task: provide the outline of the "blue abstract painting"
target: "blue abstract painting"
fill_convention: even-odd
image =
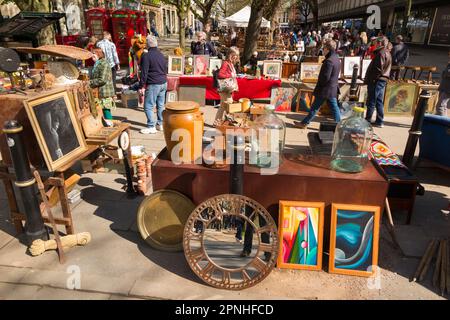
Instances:
[[[336,230],[335,235],[336,239],[334,259],[334,267],[338,269],[343,269],[367,271],[372,264],[373,259],[373,239],[374,221],[375,217],[373,212],[346,210],[338,209],[337,213]]]

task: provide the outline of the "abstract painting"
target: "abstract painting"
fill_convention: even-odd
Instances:
[[[385,114],[390,115],[413,115],[415,110],[416,103],[418,92],[418,86],[413,83],[399,82],[393,81],[387,83],[384,102],[384,108]]]
[[[330,231],[329,266],[329,272],[334,273],[369,277],[375,273],[375,267],[378,262],[378,245],[380,208],[375,206],[350,205],[340,204],[332,204],[331,225]]]
[[[293,201],[279,201],[279,229],[280,247],[278,259],[278,268],[284,268],[314,270],[320,270],[322,265],[322,248],[323,230],[324,208],[324,203],[305,202]]]
[[[194,55],[194,75],[199,76],[207,76],[208,74],[209,60],[209,56],[207,55]]]
[[[281,86],[279,87],[272,88],[271,93],[271,104],[275,106],[275,111],[280,112],[288,112],[295,111],[296,102],[294,98],[296,94],[297,89],[293,87],[283,87]],[[294,102],[294,109],[293,106],[293,100]]]

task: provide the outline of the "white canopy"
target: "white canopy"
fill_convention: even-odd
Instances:
[[[251,8],[250,6],[246,6],[240,10],[232,15],[222,20],[222,24],[231,27],[247,27],[250,18],[251,12]],[[262,18],[261,27],[266,28],[270,28],[270,21],[269,21],[264,18]]]

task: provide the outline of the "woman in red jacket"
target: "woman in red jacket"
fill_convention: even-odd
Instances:
[[[239,60],[239,49],[236,47],[231,47],[228,52],[227,59],[223,62],[221,67],[218,73],[218,77],[219,87],[218,89],[221,100],[220,106],[217,112],[215,120],[222,120],[225,111],[224,107],[224,103],[228,102],[231,103],[233,102],[232,98],[232,94],[234,91],[238,91],[238,87],[236,78],[237,74],[234,66]]]

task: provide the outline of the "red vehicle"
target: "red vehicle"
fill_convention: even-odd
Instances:
[[[128,54],[131,44],[131,40],[135,34],[141,34],[146,36],[147,32],[145,16],[144,13],[139,12],[130,10],[116,10],[111,13],[112,25],[112,37],[117,49],[119,60],[122,65],[128,63]]]

